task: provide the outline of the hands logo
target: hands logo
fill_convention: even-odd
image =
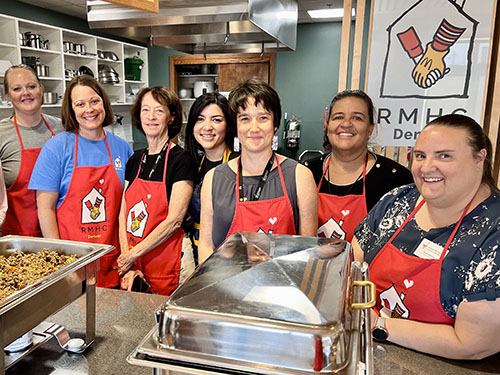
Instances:
[[[397,36],[407,54],[416,64],[412,72],[412,76],[415,84],[424,89],[432,86],[446,74],[450,72],[450,68],[447,68],[444,60],[445,56],[449,53],[450,49],[460,37],[466,29],[454,26],[445,19],[443,19],[440,25],[435,33],[432,41],[427,44],[425,53],[424,54],[420,40],[413,26],[412,26],[405,31],[397,34]]]
[[[468,98],[468,94],[473,64],[481,64],[473,59],[474,44],[479,22],[474,19],[463,9],[464,1],[460,4],[453,0],[448,0],[437,3],[433,0],[401,0],[408,4],[407,8],[395,18],[387,15],[387,19],[383,18],[384,28],[387,32],[387,43],[384,57],[378,52],[379,59],[383,58],[380,92],[380,98],[430,98],[434,99],[453,98]]]

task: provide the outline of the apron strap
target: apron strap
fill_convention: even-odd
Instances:
[[[326,173],[328,170],[332,155],[332,153],[331,152],[327,159],[325,168],[324,170],[321,178],[318,185],[317,192],[319,193],[323,179],[325,178]],[[368,151],[365,157],[365,160],[363,168],[362,176],[363,180],[363,195],[365,198],[365,184],[366,170],[368,159]],[[357,182],[359,180],[357,180],[353,182],[353,184]]]
[[[13,120],[18,137],[20,143],[21,149],[22,151],[24,148],[22,140],[18,126],[16,117],[14,114]],[[55,134],[53,130],[51,128],[46,120],[42,115],[41,117],[44,122],[51,133],[53,137]]]

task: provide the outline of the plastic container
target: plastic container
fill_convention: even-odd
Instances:
[[[125,61],[125,79],[127,80],[131,80],[140,81],[141,79],[141,72],[144,65],[144,61],[137,56],[132,57],[134,58],[126,58]]]

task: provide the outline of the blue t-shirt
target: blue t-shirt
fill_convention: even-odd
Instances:
[[[462,302],[482,300],[493,300],[500,297],[500,192],[494,191],[491,195],[465,216],[456,234],[450,244],[448,253],[443,260],[440,281],[440,298],[443,309],[450,317],[455,318],[458,305]],[[364,254],[365,261],[370,264],[378,253],[413,210],[420,195],[414,183],[393,190],[385,195],[372,209],[355,230],[355,235]],[[393,241],[393,245],[408,255],[414,255],[416,249],[424,238],[444,247],[454,228],[455,223],[443,228],[436,228],[426,231],[420,228],[414,216],[406,225]]]
[[[61,204],[67,193],[73,173],[75,154],[76,134],[71,132],[64,132],[57,135],[45,143],[41,151],[33,170],[29,185],[29,189],[35,190],[54,191],[59,191],[59,198],[57,204],[57,208]],[[109,153],[108,152],[105,139],[96,141],[90,140],[80,136],[78,139],[78,166],[102,166],[110,163]],[[123,187],[125,176],[125,167],[128,160],[133,152],[129,144],[121,138],[111,133],[107,132],[106,133],[114,167]]]

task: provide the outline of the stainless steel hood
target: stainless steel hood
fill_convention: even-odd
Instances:
[[[153,45],[163,46],[179,51],[191,53],[256,52],[284,50],[295,50],[297,29],[298,0],[159,0],[159,13],[149,13],[99,0],[87,0],[87,16],[90,29],[103,29],[108,33]]]

